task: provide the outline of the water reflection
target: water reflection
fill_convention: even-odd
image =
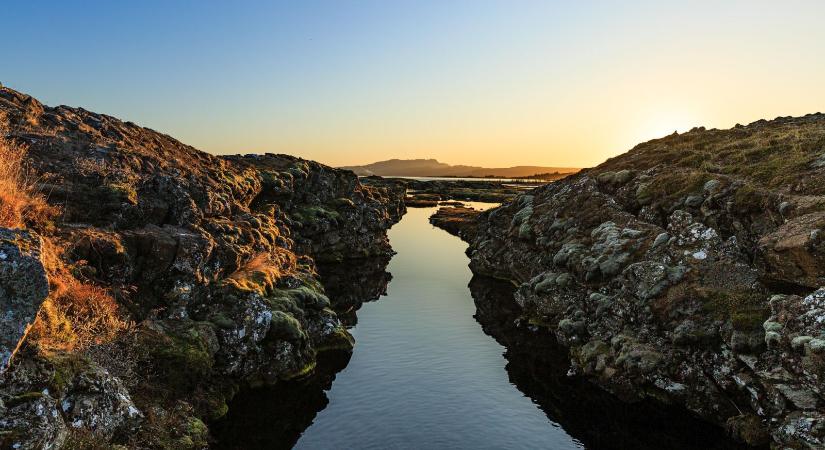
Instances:
[[[506,348],[507,371],[511,382],[540,406],[550,420],[559,424],[589,449],[669,449],[680,450],[745,448],[730,441],[721,430],[690,416],[683,412],[648,402],[629,404],[621,401],[578,377],[567,377],[569,365],[566,350],[558,345],[551,334],[540,330],[531,330],[525,326],[516,326],[519,310],[513,299],[513,287],[508,283],[482,277],[473,277],[469,286],[477,309],[476,318],[486,332]]]
[[[326,393],[331,387],[336,375],[348,365],[352,355],[351,351],[335,350],[319,354],[317,367],[311,376],[300,379],[280,382],[275,385],[243,390],[233,399],[228,416],[209,426],[217,441],[211,447],[218,449],[289,449],[293,447],[301,435],[312,423],[316,416],[330,403]],[[319,265],[318,271],[326,292],[339,317],[346,326],[355,326],[357,322],[356,311],[366,302],[373,301],[386,294],[387,286],[392,277],[386,270],[390,257],[360,259],[357,264],[350,263]]]
[[[326,292],[339,317],[345,325],[351,327],[357,324],[356,311],[366,302],[377,300],[381,296],[387,294],[387,286],[393,276],[385,270],[390,261],[389,257],[376,258],[362,259],[355,262],[319,265],[318,271]]]
[[[326,392],[331,386],[337,373],[345,368],[351,357],[351,351],[334,350],[319,355],[317,368],[311,376],[297,380],[283,381],[274,385],[245,390],[238,393],[231,403],[229,414],[222,420],[210,425],[211,433],[218,439],[211,448],[233,450],[260,449],[291,449],[295,444],[305,429],[309,427],[319,412],[325,408],[329,402]]]
[[[356,343],[355,351],[322,354],[316,372],[308,378],[243,392],[231,403],[228,418],[212,427],[219,441],[215,448],[236,449],[275,448],[473,448],[712,449],[735,448],[716,428],[679,413],[652,404],[626,404],[578,378],[567,377],[568,362],[566,350],[557,346],[550,336],[513,325],[518,313],[509,284],[471,276],[463,242],[427,223],[435,209],[413,209],[390,231],[390,240],[397,254],[391,261],[373,260],[346,266],[327,266],[318,268],[333,303],[352,328]],[[356,309],[361,323],[354,327]],[[382,296],[380,302],[364,303]]]

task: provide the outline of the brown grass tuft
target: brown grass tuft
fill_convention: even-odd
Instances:
[[[44,222],[54,213],[53,208],[48,205],[43,196],[38,193],[35,178],[25,167],[24,163],[28,148],[10,139],[7,135],[8,131],[4,118],[0,116],[0,226],[11,228],[23,228],[27,222]]]
[[[279,279],[284,276],[294,272],[297,262],[297,258],[293,253],[286,251],[274,251],[276,252],[258,254],[252,258],[240,268],[226,278],[223,282],[234,286],[240,290],[258,292],[262,294],[272,290]]]
[[[124,319],[117,303],[106,290],[100,287],[80,282],[69,275],[59,273],[52,277],[53,293],[42,306],[30,336],[41,351],[72,350],[86,349],[92,346],[110,342],[122,332],[130,328],[131,323]]]

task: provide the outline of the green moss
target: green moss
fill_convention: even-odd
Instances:
[[[765,195],[753,186],[750,184],[745,184],[736,191],[734,195],[734,200],[737,207],[741,212],[756,211],[760,210],[764,203]]]
[[[327,336],[323,343],[322,343],[316,347],[316,352],[320,353],[322,352],[336,350],[351,350],[354,345],[354,339],[351,334],[342,328],[340,328],[335,330],[331,335]]]
[[[204,422],[197,418],[192,418],[188,424],[186,432],[188,436],[192,439],[194,446],[199,448],[208,445],[208,436],[209,434],[208,429]]]
[[[276,339],[282,339],[290,341],[299,341],[307,338],[299,321],[289,314],[281,311],[273,311],[269,332],[269,336]]]
[[[541,328],[549,329],[553,328],[554,324],[540,317],[536,317],[531,315],[532,316],[527,317],[527,323],[530,325]]]
[[[152,331],[143,333],[142,345],[148,357],[147,363],[153,367],[155,376],[159,378],[165,386],[179,393],[189,392],[196,386],[211,376],[214,360],[210,352],[208,342],[209,337],[205,334],[214,325],[204,322],[189,322],[175,328],[166,330],[166,334]]]
[[[134,188],[127,184],[121,183],[103,184],[96,189],[104,202],[117,203],[129,203],[135,205],[137,204],[137,193]]]
[[[50,388],[57,393],[64,393],[77,375],[87,370],[91,364],[87,357],[74,353],[56,355],[48,358],[49,363],[52,365],[53,370],[50,382]]]
[[[300,304],[307,308],[319,310],[330,306],[330,302],[327,296],[315,289],[309,286],[301,286],[301,287],[287,291],[288,295]]]
[[[316,205],[314,206],[310,206],[299,208],[290,212],[291,217],[301,223],[310,223],[320,221],[332,221],[340,219],[340,213],[321,205]]]
[[[703,306],[704,311],[712,317],[718,320],[729,320],[735,330],[746,331],[758,330],[770,314],[764,300],[764,296],[754,291],[739,292],[735,291],[712,289],[701,289],[699,293]]]
[[[221,313],[217,313],[209,318],[210,322],[214,324],[219,328],[224,329],[230,329],[234,328],[235,324],[232,320]]]
[[[713,177],[707,173],[693,170],[689,171],[667,172],[640,186],[636,193],[637,201],[641,204],[647,204],[652,203],[658,206],[667,207],[672,204],[677,200],[692,194],[696,194],[701,192],[704,184]]]
[[[317,363],[314,358],[302,367],[294,371],[286,373],[282,377],[283,380],[289,380],[299,378],[307,375],[311,373],[315,368]]]
[[[308,165],[304,162],[299,162],[294,165],[285,171],[293,176],[293,177],[302,179],[308,176],[309,169]]]
[[[301,279],[305,284],[297,288],[291,289],[273,289],[267,297],[269,303],[273,310],[292,312],[298,312],[304,309],[320,310],[330,306],[330,299],[324,294],[323,289],[317,281],[313,279]]]

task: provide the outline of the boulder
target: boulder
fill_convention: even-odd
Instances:
[[[812,287],[816,287],[825,284],[825,233],[822,229],[825,225],[825,212],[815,212],[792,219],[782,225],[775,231],[763,237],[759,242],[759,248],[762,253],[768,275],[777,280]]]
[[[0,229],[0,374],[7,368],[16,349],[36,317],[41,305],[49,293],[49,285],[47,275],[41,259],[42,242],[40,237],[29,231],[6,229]]]

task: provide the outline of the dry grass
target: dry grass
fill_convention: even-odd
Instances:
[[[47,236],[43,236],[42,259],[50,280],[50,295],[41,307],[37,318],[28,335],[29,342],[36,343],[38,350],[46,352],[83,350],[110,342],[123,331],[129,328],[130,323],[124,320],[117,303],[104,288],[77,281],[60,258],[61,250]],[[25,164],[28,149],[9,137],[8,120],[0,114],[0,227],[45,229],[56,211],[37,190],[37,179]]]
[[[53,208],[48,205],[43,196],[39,194],[36,188],[36,178],[25,168],[24,164],[27,148],[7,137],[7,128],[4,117],[0,117],[0,226],[11,228],[23,228],[27,222],[45,222],[54,213]]]
[[[293,273],[297,263],[296,257],[293,253],[285,251],[276,251],[278,252],[258,254],[244,265],[225,279],[224,283],[232,285],[241,290],[257,292],[263,294],[270,291],[275,287],[275,283],[282,277],[290,273]]]
[[[87,349],[93,346],[105,344],[115,339],[118,335],[131,327],[131,322],[124,319],[117,303],[105,289],[97,286],[80,282],[67,273],[61,267],[50,273],[51,295],[42,305],[30,335],[30,339],[35,342],[41,351],[67,351]]]

